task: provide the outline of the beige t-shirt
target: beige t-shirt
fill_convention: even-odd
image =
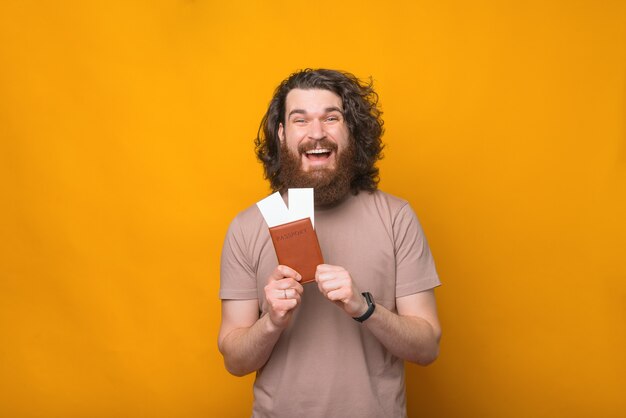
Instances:
[[[253,417],[286,417],[326,418],[337,417],[406,417],[403,361],[389,353],[365,326],[355,321],[321,295],[315,283],[305,285],[301,304],[294,313],[290,324],[280,337],[267,363],[257,373],[254,389]],[[361,292],[369,291],[377,304],[396,312],[396,298],[434,288],[440,284],[429,248],[418,220],[407,202],[380,191],[372,193],[362,192],[355,196],[351,195],[338,206],[328,209],[315,209],[315,226],[325,262],[346,268]],[[278,264],[267,226],[255,205],[239,214],[230,225],[222,251],[220,299],[258,299],[261,315],[267,312],[263,289],[267,278]]]

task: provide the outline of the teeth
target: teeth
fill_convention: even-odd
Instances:
[[[306,151],[306,154],[317,154],[326,153],[330,153],[331,151],[327,149],[312,149],[314,150],[310,150]]]

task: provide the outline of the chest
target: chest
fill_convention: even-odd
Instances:
[[[322,215],[317,217],[315,227],[322,251],[325,263],[343,267],[349,272],[360,292],[368,291],[373,294],[376,301],[391,310],[395,310],[395,285],[396,261],[393,234],[390,221],[374,213],[362,212],[345,216]],[[258,261],[257,276],[257,288],[261,297],[265,284],[265,280],[276,266],[277,262],[272,243],[268,236],[262,247]]]

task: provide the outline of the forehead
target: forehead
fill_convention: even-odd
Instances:
[[[328,90],[318,89],[299,89],[298,88],[290,90],[286,97],[286,114],[289,114],[292,110],[297,109],[303,110],[309,113],[320,112],[324,112],[326,109],[334,107],[342,109],[342,99],[336,94]]]

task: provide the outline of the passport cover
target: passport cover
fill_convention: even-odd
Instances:
[[[297,271],[302,277],[301,283],[307,283],[315,280],[315,274],[317,266],[324,263],[323,258],[316,233],[312,226],[311,220],[308,217],[303,219],[272,227],[269,230],[278,260],[279,264],[287,266]]]

